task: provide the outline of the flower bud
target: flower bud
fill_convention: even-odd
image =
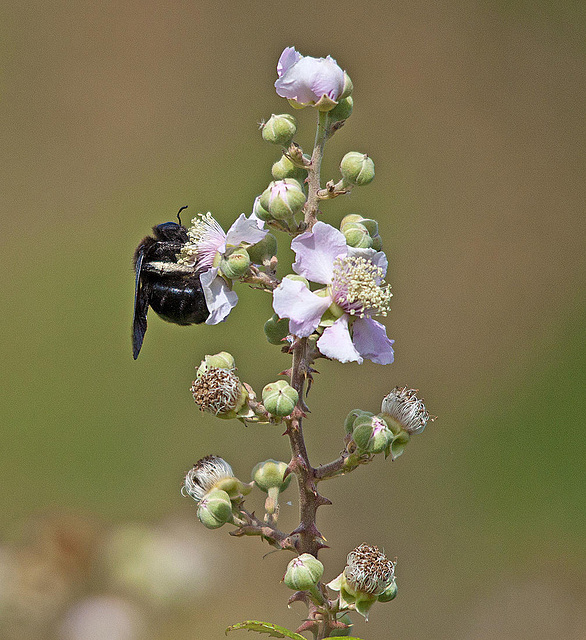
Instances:
[[[223,258],[220,263],[220,270],[226,278],[230,279],[230,280],[239,278],[247,273],[249,269],[251,261],[248,253],[246,249],[241,248],[234,251],[229,255]]]
[[[263,221],[269,221],[273,219],[271,215],[261,204],[260,200],[261,196],[257,196],[254,202],[253,207],[253,214],[259,219]]]
[[[291,474],[284,478],[284,475],[287,468],[287,463],[269,459],[256,465],[252,471],[252,479],[257,487],[268,494],[269,489],[276,488],[281,492],[287,488],[293,476]]]
[[[371,182],[374,178],[375,173],[373,160],[368,155],[357,152],[349,152],[343,158],[340,165],[340,170],[344,180],[348,184],[358,186],[362,186]]]
[[[425,428],[428,421],[434,421],[436,417],[429,414],[425,407],[423,399],[418,399],[416,394],[418,390],[405,387],[396,387],[382,400],[381,412],[393,433],[398,433],[400,429],[405,431],[412,435],[421,433]]]
[[[293,164],[287,156],[283,155],[280,160],[274,163],[271,170],[272,175],[275,180],[280,180],[288,178],[295,179],[301,183],[307,178],[307,170],[304,169]]]
[[[255,244],[247,248],[251,263],[261,265],[271,260],[270,259],[277,254],[277,239],[273,234],[267,233],[263,239]]]
[[[360,416],[356,418],[353,428],[352,438],[360,452],[371,454],[381,453],[390,445],[393,439],[393,435],[386,424],[383,419],[377,416]]]
[[[264,332],[269,343],[275,345],[283,345],[283,341],[289,334],[289,319],[285,318],[279,319],[278,314],[274,314],[264,325]]]
[[[290,561],[285,574],[283,580],[288,587],[296,591],[300,591],[311,590],[316,586],[323,574],[324,570],[323,564],[319,560],[309,553],[305,553]]]
[[[220,489],[214,489],[204,496],[199,505],[197,512],[197,516],[200,521],[206,528],[213,529],[219,528],[224,524],[233,520],[232,505],[229,495],[224,491]]]
[[[289,416],[298,402],[298,392],[284,380],[279,380],[275,382],[267,384],[263,389],[262,394],[262,400],[264,405],[268,412],[276,416]]]
[[[354,426],[355,422],[359,416],[367,416],[371,417],[374,415],[373,413],[364,411],[360,409],[353,409],[347,416],[344,423],[345,429],[347,433],[352,433]]]
[[[331,122],[337,122],[345,120],[351,116],[353,109],[353,97],[348,97],[339,101],[337,105],[332,110],[328,112],[328,116]]]
[[[265,141],[282,146],[288,146],[295,135],[297,130],[297,121],[291,114],[282,114],[278,115],[272,114],[268,121],[262,127],[262,136]]]
[[[361,223],[364,219],[362,215],[358,214],[347,214],[342,220],[340,224],[340,229],[343,233],[345,227],[350,224],[357,223]]]
[[[345,225],[343,229],[343,234],[346,240],[348,246],[356,248],[371,248],[373,243],[368,231],[366,227],[361,223],[351,223]]]
[[[263,192],[260,199],[260,203],[264,209],[268,210],[273,218],[279,220],[286,220],[291,218],[302,209],[306,201],[306,197],[300,184],[295,180],[289,178],[270,183],[269,187]]]

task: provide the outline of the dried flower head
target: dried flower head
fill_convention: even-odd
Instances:
[[[191,391],[196,404],[204,411],[217,415],[225,414],[236,411],[243,406],[243,386],[233,369],[210,367],[193,381]]]
[[[343,572],[349,586],[355,591],[377,596],[384,592],[394,578],[395,564],[390,560],[376,546],[372,546],[362,543],[347,555],[347,564]]]
[[[229,464],[219,456],[209,455],[196,462],[192,469],[187,472],[181,491],[182,495],[191,497],[198,503],[213,489],[223,480],[234,478],[233,470]]]
[[[417,398],[418,389],[409,389],[406,387],[395,387],[382,401],[381,411],[385,416],[394,421],[396,425],[408,432],[410,435],[421,433],[425,428],[428,421],[434,421],[437,416],[430,416],[425,407],[423,399]]]

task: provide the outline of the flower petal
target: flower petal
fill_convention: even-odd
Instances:
[[[288,71],[291,66],[292,66],[302,58],[301,54],[296,51],[295,47],[286,47],[283,51],[279,59],[277,66],[277,73],[279,78]]]
[[[373,362],[379,364],[391,364],[394,360],[394,352],[392,346],[395,340],[391,340],[387,337],[385,326],[371,318],[366,317],[356,319],[353,326],[353,337],[354,345],[363,357],[369,359]]]
[[[225,320],[238,301],[238,297],[236,293],[230,289],[222,277],[217,275],[219,270],[216,266],[199,275],[202,286],[207,306],[210,314],[205,324],[214,325]]]
[[[318,348],[323,355],[338,360],[343,363],[355,361],[361,364],[363,359],[352,343],[348,327],[348,317],[345,313],[330,327],[326,328],[317,343]]]
[[[328,297],[320,297],[309,290],[303,282],[286,278],[273,293],[273,308],[280,318],[290,318],[289,327],[291,333],[301,337],[307,337],[316,329],[323,314],[330,305],[332,300]]]
[[[337,229],[322,222],[317,222],[311,232],[304,233],[292,240],[291,247],[296,252],[296,260],[293,265],[293,269],[299,274],[316,283],[327,284],[331,283],[333,275],[333,262],[336,257],[347,255],[348,249],[344,235]]]
[[[243,242],[253,245],[262,240],[268,232],[268,230],[259,228],[257,219],[252,218],[248,218],[242,213],[232,225],[227,233],[226,242],[226,246],[236,246]]]

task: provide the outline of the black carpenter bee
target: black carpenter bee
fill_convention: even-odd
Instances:
[[[189,266],[177,264],[177,255],[188,241],[187,229],[181,224],[180,212],[187,207],[182,207],[177,214],[179,224],[172,221],[153,226],[153,236],[147,236],[139,244],[134,254],[135,280],[134,313],[132,339],[134,360],[139,355],[147,327],[147,314],[149,306],[164,320],[180,325],[202,324],[208,318],[209,314],[200,280],[200,272]]]

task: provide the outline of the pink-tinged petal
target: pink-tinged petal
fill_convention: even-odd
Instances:
[[[293,265],[293,269],[299,274],[314,282],[324,284],[330,284],[333,276],[333,261],[339,256],[347,255],[348,248],[343,234],[332,226],[318,221],[310,232],[304,233],[292,240],[291,247],[296,252],[296,260]]]
[[[214,325],[225,320],[238,301],[238,297],[236,293],[230,289],[222,277],[218,276],[218,268],[214,267],[199,275],[207,306],[210,314],[205,324]]]
[[[283,51],[279,59],[277,66],[277,72],[279,78],[285,73],[297,62],[302,58],[301,54],[296,51],[294,47],[286,47]]]
[[[353,337],[354,345],[363,357],[369,359],[373,362],[379,364],[391,364],[394,360],[394,352],[392,346],[395,340],[391,340],[387,337],[385,326],[373,319],[365,317],[356,319],[353,326]]]
[[[304,105],[315,104],[325,95],[335,101],[343,91],[345,79],[343,70],[339,67],[334,59],[329,56],[325,58],[316,58],[309,56],[302,56],[295,51],[284,50],[277,68],[279,79],[274,83],[278,95],[298,102]]]
[[[318,348],[322,354],[330,358],[338,360],[343,363],[357,361],[360,365],[364,360],[353,344],[348,328],[348,315],[343,315],[331,326],[326,328],[317,343]]]
[[[273,308],[280,318],[290,318],[289,324],[290,332],[301,337],[306,337],[315,331],[322,316],[330,305],[332,300],[328,297],[320,297],[309,290],[303,282],[286,278],[273,293]]]
[[[227,233],[226,242],[226,246],[236,246],[243,242],[253,245],[262,240],[269,230],[259,228],[257,220],[248,218],[242,213],[232,225]]]

